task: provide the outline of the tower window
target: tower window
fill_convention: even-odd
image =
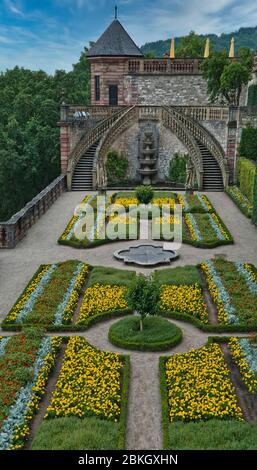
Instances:
[[[97,75],[95,77],[95,100],[98,101],[100,100],[100,77],[101,76]]]

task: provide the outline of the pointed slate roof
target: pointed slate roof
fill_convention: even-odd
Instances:
[[[131,38],[117,19],[115,19],[102,35],[87,53],[87,57],[94,57],[109,56],[118,57],[123,56],[142,57],[143,55],[141,51]]]

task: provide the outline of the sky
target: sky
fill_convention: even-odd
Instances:
[[[95,41],[112,21],[114,17],[114,7],[117,2],[119,19],[137,44],[141,46],[146,42],[150,42],[171,37],[184,35],[193,30],[198,33],[219,33],[237,31],[240,27],[257,26],[257,0],[116,0],[52,0],[0,0],[0,70],[4,71],[17,65],[35,70],[42,69],[52,74],[57,69],[71,70],[72,64],[77,62],[83,48],[88,45],[90,41]]]

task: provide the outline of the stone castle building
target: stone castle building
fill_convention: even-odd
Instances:
[[[62,172],[67,174],[68,188],[74,190],[82,190],[105,187],[108,183],[106,179],[106,159],[109,150],[114,149],[125,154],[129,162],[128,179],[128,186],[132,186],[142,181],[140,146],[139,141],[146,129],[151,125],[154,140],[158,139],[158,153],[155,168],[151,171],[152,161],[149,168],[152,183],[163,186],[168,184],[167,179],[170,162],[176,153],[189,154],[195,166],[199,190],[222,190],[230,182],[234,181],[238,142],[242,127],[250,120],[255,120],[246,106],[247,87],[242,91],[240,107],[216,106],[210,105],[207,94],[207,84],[201,72],[200,64],[203,59],[181,59],[171,58],[147,59],[116,18],[89,51],[87,55],[91,68],[91,106],[85,107],[62,105],[60,126],[61,138],[61,154]]]

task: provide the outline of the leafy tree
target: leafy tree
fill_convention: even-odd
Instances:
[[[210,100],[212,102],[219,100],[222,102],[238,106],[243,85],[248,83],[251,75],[253,59],[250,51],[244,48],[240,52],[238,61],[230,61],[226,51],[220,52],[213,52],[208,59],[205,60],[202,64],[203,75],[207,81],[207,88]]]
[[[239,62],[233,62],[225,66],[220,78],[220,91],[227,100],[229,104],[239,105],[240,97],[243,85],[246,85],[250,79],[251,73],[246,66]]]
[[[127,293],[127,301],[130,308],[137,312],[140,316],[140,331],[144,330],[143,329],[143,325],[144,319],[147,315],[157,315],[159,310],[160,293],[160,289],[159,284],[154,281],[152,277],[147,277],[139,273],[131,283]]]
[[[68,73],[62,70],[57,70],[53,76],[48,74],[41,70],[33,71],[17,67],[0,74],[0,140],[1,144],[0,151],[0,220],[6,220],[19,210],[30,200],[56,177],[60,174],[59,131],[57,127],[60,110],[60,103],[64,94],[66,102],[76,104],[87,105],[90,101],[90,70],[88,60],[84,49],[77,64],[73,65],[73,70]]]
[[[155,59],[156,57],[156,55],[154,51],[149,50],[149,51],[146,52],[144,56],[146,59]]]
[[[228,54],[231,39],[232,35],[235,39],[236,56],[238,54],[240,48],[248,48],[251,52],[255,52],[256,48],[257,40],[257,26],[255,27],[247,27],[241,28],[237,31],[232,33],[223,33],[220,35],[213,34],[203,35],[200,36],[205,42],[208,36],[209,37],[214,51],[223,51],[225,48]],[[149,50],[154,51],[156,57],[161,57],[169,50],[170,46],[170,38],[165,40],[160,40],[143,45],[141,49],[144,54]],[[175,39],[176,47],[179,47],[181,41],[181,37],[176,37]],[[203,49],[202,51],[202,57],[203,55]]]
[[[202,37],[198,35],[193,31],[192,31],[188,34],[190,35],[185,36],[180,39],[179,45],[176,50],[176,57],[187,58],[202,58],[204,54],[205,43],[205,39]]]
[[[205,60],[202,64],[202,69],[204,77],[207,81],[207,91],[211,102],[215,102],[220,96],[221,88],[221,84],[220,80],[224,69],[229,63],[228,57],[226,51],[221,52],[215,52],[211,54],[209,58]]]

